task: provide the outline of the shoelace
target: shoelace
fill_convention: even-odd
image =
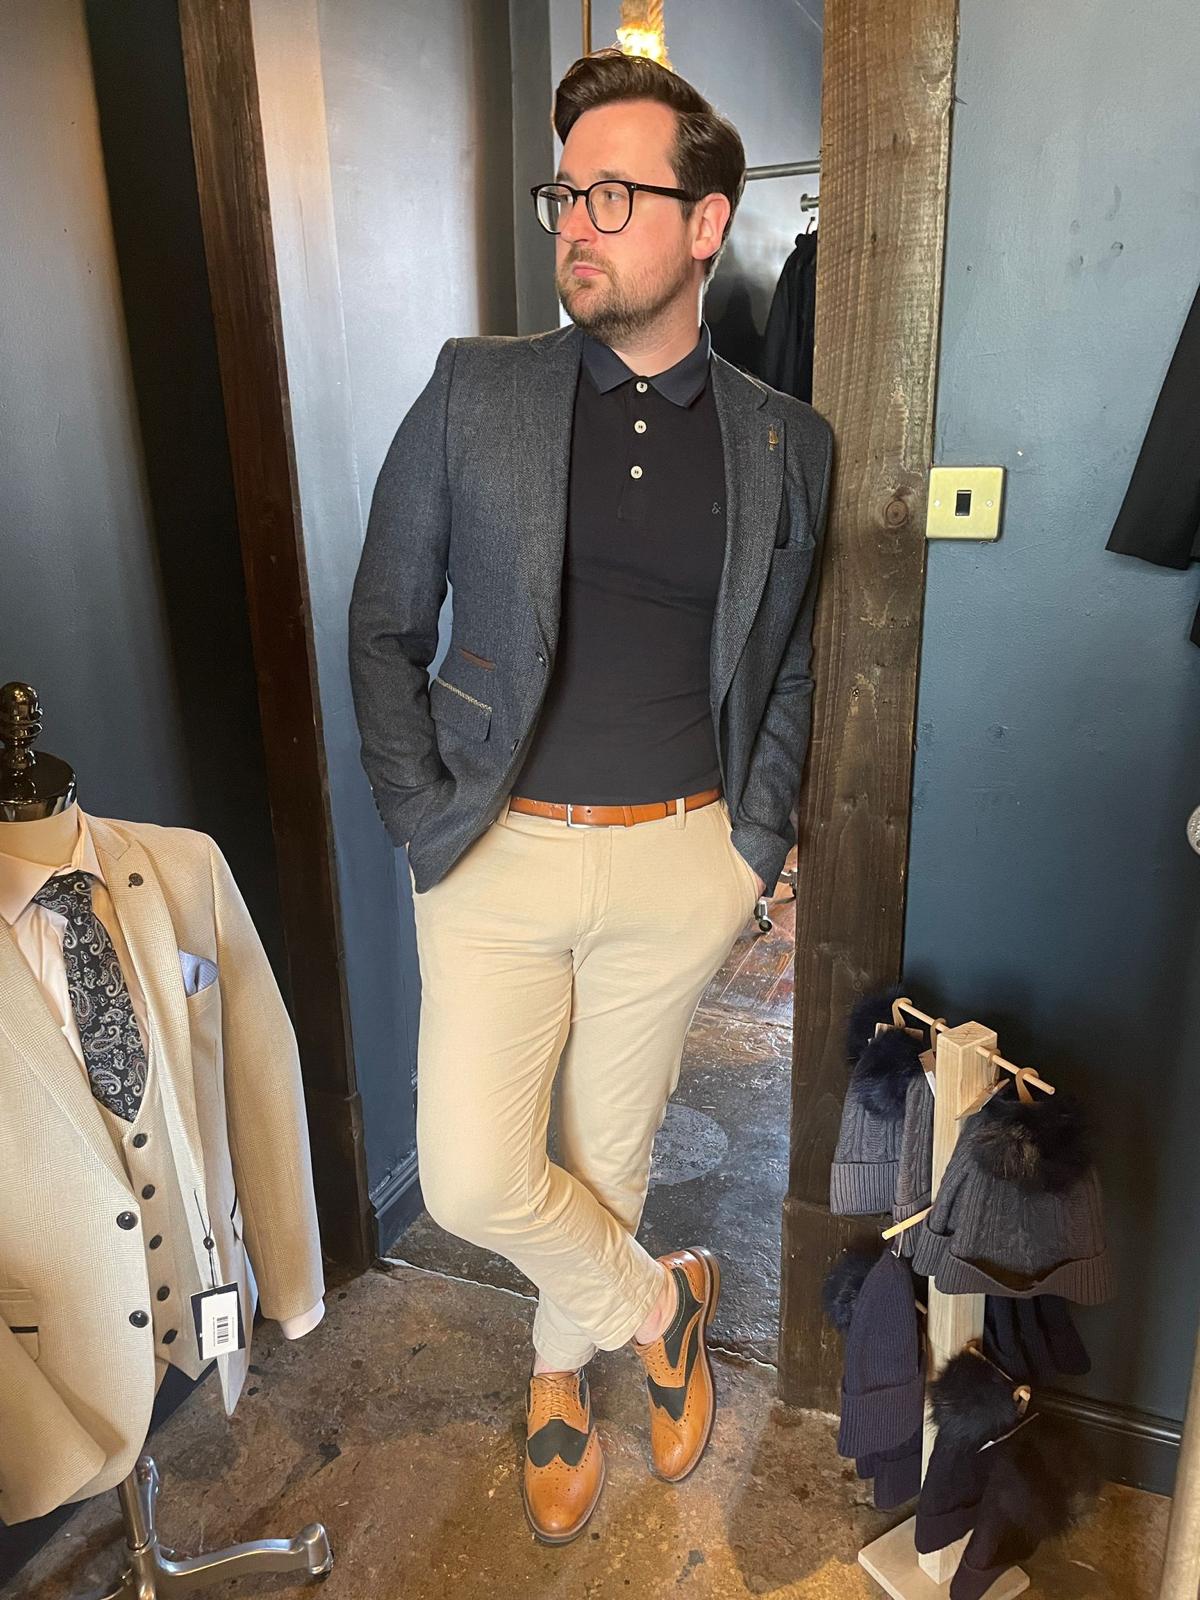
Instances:
[[[575,1408],[578,1404],[577,1379],[574,1373],[544,1374],[535,1375],[539,1388],[539,1392],[546,1397],[553,1414],[562,1416],[569,1409]]]

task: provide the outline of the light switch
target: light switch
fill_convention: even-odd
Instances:
[[[999,536],[1005,471],[1004,467],[932,467],[930,472],[926,538],[992,540]]]

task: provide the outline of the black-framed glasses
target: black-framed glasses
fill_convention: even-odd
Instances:
[[[590,218],[598,231],[609,233],[621,231],[631,219],[634,193],[640,191],[687,201],[693,198],[683,189],[605,178],[582,190],[561,182],[549,183],[533,186],[531,190],[538,219],[544,229],[553,234],[559,234],[566,217],[579,197],[584,197]]]

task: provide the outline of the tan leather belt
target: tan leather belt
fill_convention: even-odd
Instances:
[[[509,801],[509,810],[567,822],[568,826],[631,826],[643,822],[663,819],[676,813],[675,800],[626,805],[599,805],[547,802],[526,797],[512,796]],[[715,788],[684,797],[684,810],[688,811],[710,804],[721,797],[721,789]]]

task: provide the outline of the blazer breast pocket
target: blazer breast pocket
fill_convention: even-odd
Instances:
[[[178,953],[185,994],[189,1002],[189,1008],[203,999],[208,998],[217,991],[218,967],[212,960],[180,949]]]
[[[39,1319],[36,1301],[32,1293],[23,1289],[0,1289],[0,1320],[6,1323],[19,1345],[32,1359],[37,1360],[39,1353]]]

